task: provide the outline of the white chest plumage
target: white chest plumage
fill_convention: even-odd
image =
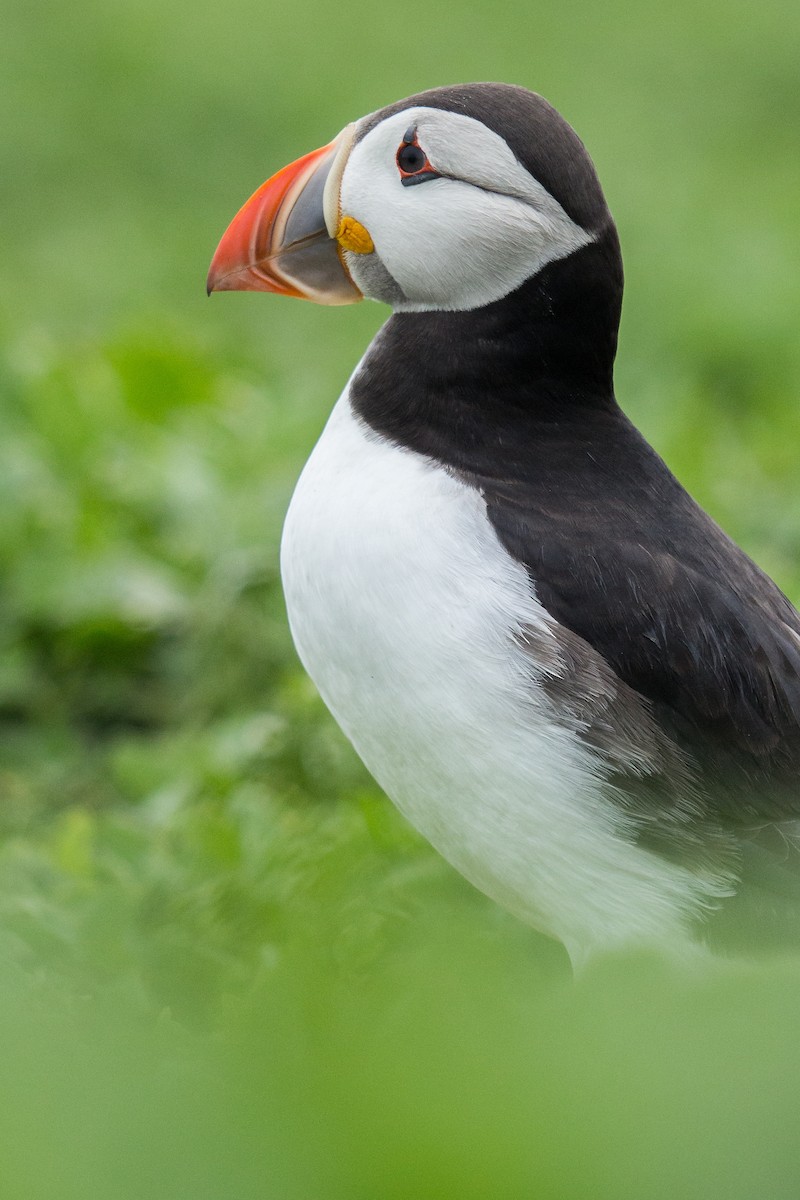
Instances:
[[[534,596],[526,571],[502,548],[489,521],[481,495],[426,458],[396,446],[372,432],[353,413],[345,391],[301,477],[287,516],[282,547],[282,572],[290,624],[299,655],[332,712],[374,777],[418,830],[475,885],[527,921],[563,940],[574,959],[593,949],[680,934],[690,913],[702,903],[702,887],[692,875],[635,846],[627,837],[621,812],[604,793],[602,766],[571,730],[559,724],[536,678],[536,668],[514,637],[532,625],[547,635],[553,623]]]

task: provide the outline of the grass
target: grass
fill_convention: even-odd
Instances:
[[[593,152],[621,231],[628,278],[618,374],[619,398],[693,492],[796,600],[800,599],[800,367],[797,215],[800,19],[788,3],[674,5],[664,12],[623,0],[602,7],[513,0],[503,9],[354,3],[345,11],[310,0],[289,6],[141,0],[125,8],[85,0],[67,10],[37,2],[4,10],[0,192],[8,235],[0,261],[0,1062],[0,1196],[7,1200],[428,1197],[795,1198],[799,1192],[800,960],[721,966],[700,976],[636,958],[601,965],[573,983],[560,951],[478,897],[415,836],[382,798],[322,708],[292,653],[277,576],[277,538],[294,479],[348,373],[386,313],[372,304],[338,312],[257,295],[204,298],[203,278],[216,241],[238,204],[276,167],[330,138],[348,120],[421,87],[472,78],[502,78],[540,89],[571,118]]]

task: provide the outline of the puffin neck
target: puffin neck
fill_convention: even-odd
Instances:
[[[529,453],[549,429],[563,437],[567,427],[584,428],[621,416],[613,395],[613,368],[622,295],[622,270],[616,231],[611,224],[593,243],[549,265],[508,296],[482,308],[460,312],[395,313],[378,334],[350,385],[350,400],[357,415],[379,434],[455,468],[480,475],[517,476],[529,468]]]

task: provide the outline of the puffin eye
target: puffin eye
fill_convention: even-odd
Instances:
[[[418,144],[402,144],[397,153],[397,165],[404,174],[413,175],[422,170],[428,163],[427,157]]]
[[[411,127],[406,133],[396,155],[396,161],[401,177],[401,183],[406,186],[425,182],[429,179],[438,178],[438,174],[430,164],[426,154],[417,141],[415,129]]]

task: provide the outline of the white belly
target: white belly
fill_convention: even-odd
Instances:
[[[329,708],[372,774],[409,820],[466,878],[519,916],[562,939],[575,959],[593,948],[667,937],[679,932],[698,903],[699,883],[685,872],[634,846],[625,836],[624,818],[603,793],[601,766],[573,733],[555,722],[531,662],[513,638],[524,626],[549,629],[552,622],[534,597],[526,571],[501,546],[488,519],[481,495],[429,460],[379,438],[354,416],[345,392],[298,482],[285,524],[281,559],[289,620],[298,652]]]

